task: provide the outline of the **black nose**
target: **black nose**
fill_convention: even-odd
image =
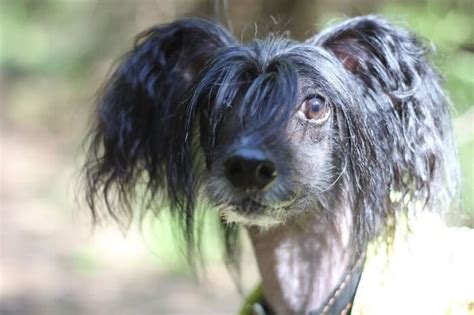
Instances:
[[[277,175],[275,165],[266,155],[262,150],[256,149],[243,148],[236,151],[224,162],[225,174],[228,179],[235,187],[244,188],[256,188],[260,189],[265,187],[275,179]]]

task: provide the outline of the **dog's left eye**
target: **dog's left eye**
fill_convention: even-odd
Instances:
[[[318,94],[318,95],[307,98],[302,104],[299,110],[304,114],[306,118],[317,122],[321,122],[325,120],[325,119],[329,117],[329,112],[326,100],[323,96]]]

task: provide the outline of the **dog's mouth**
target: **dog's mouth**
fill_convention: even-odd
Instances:
[[[222,176],[214,176],[207,182],[205,193],[209,199],[225,221],[247,225],[269,226],[285,221],[291,212],[295,212],[290,209],[301,196],[296,190],[283,189],[281,185],[274,185],[272,189],[260,190],[240,189],[230,186],[227,181],[222,181]]]
[[[270,206],[264,203],[258,201],[254,199],[247,197],[248,198],[243,198],[240,202],[236,202],[232,205],[242,211],[242,213],[247,214],[254,214],[265,211],[266,209],[271,208]]]
[[[295,197],[287,200],[283,200],[276,202],[269,203],[253,198],[249,197],[245,197],[238,201],[235,201],[230,204],[233,209],[238,212],[242,215],[249,216],[256,216],[264,214],[268,214],[274,212],[282,212],[289,208],[293,204],[297,198]]]

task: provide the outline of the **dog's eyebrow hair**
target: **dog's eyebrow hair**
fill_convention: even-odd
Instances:
[[[305,93],[312,88],[312,87],[308,85],[304,85],[301,90],[304,94]]]

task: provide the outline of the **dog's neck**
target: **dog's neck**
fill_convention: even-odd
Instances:
[[[283,225],[264,231],[257,227],[250,227],[248,230],[250,238],[253,244],[262,279],[262,286],[266,302],[275,314],[306,314],[319,308],[327,299],[333,290],[339,285],[347,270],[353,262],[354,252],[354,246],[352,246],[352,219],[348,210],[336,220],[322,220],[317,217],[309,216],[292,222],[288,221]]]

